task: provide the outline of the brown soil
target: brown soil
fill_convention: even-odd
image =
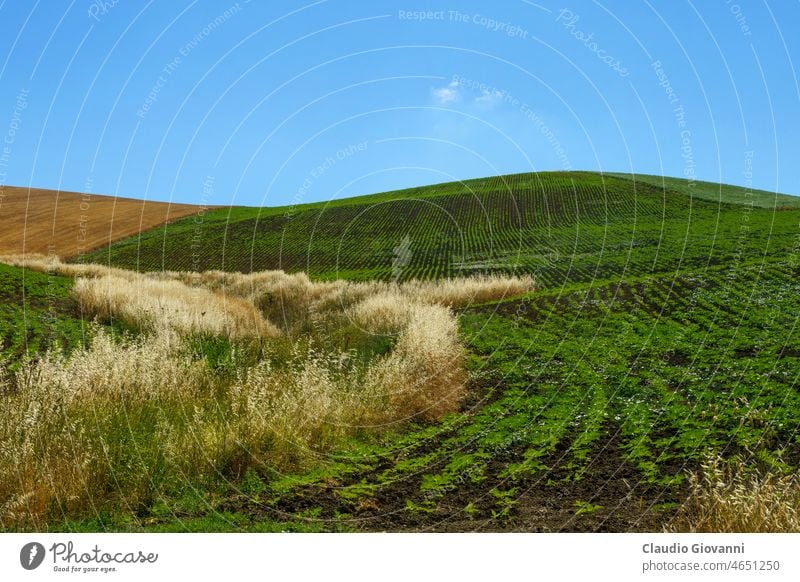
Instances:
[[[525,481],[506,482],[506,487],[516,486],[513,506],[507,515],[496,515],[497,504],[490,491],[494,487],[502,488],[505,481],[496,475],[505,465],[500,460],[490,470],[486,480],[478,483],[466,483],[436,500],[435,509],[429,512],[409,512],[407,502],[422,502],[419,475],[384,484],[371,496],[352,502],[341,499],[337,494],[344,482],[320,483],[304,487],[273,505],[254,504],[247,496],[227,500],[217,510],[247,513],[255,522],[265,518],[296,520],[313,508],[320,512],[309,521],[319,524],[340,524],[360,531],[428,532],[661,532],[674,514],[674,508],[662,508],[662,504],[678,502],[678,492],[643,483],[636,469],[621,458],[614,435],[597,445],[599,449],[584,479],[577,481],[566,479],[567,471],[558,469],[558,457],[566,451],[556,451],[548,461],[553,462],[554,469]],[[578,512],[579,508],[588,506],[590,511]],[[388,464],[374,468],[380,473]],[[473,510],[469,513],[465,509],[470,503]]]
[[[255,522],[264,519],[298,520],[312,512],[316,515],[308,521],[330,527],[338,524],[361,531],[425,532],[661,532],[675,513],[675,504],[684,497],[681,491],[646,483],[641,474],[625,457],[620,447],[618,427],[610,426],[603,431],[606,436],[594,445],[583,478],[575,480],[565,466],[571,444],[567,438],[541,461],[552,469],[512,481],[501,475],[509,463],[517,461],[525,448],[524,444],[497,455],[490,461],[484,479],[476,482],[466,479],[431,503],[420,490],[423,475],[441,470],[450,459],[443,458],[418,473],[378,485],[372,495],[344,500],[339,494],[345,487],[361,483],[377,484],[377,477],[398,462],[395,458],[381,458],[371,467],[336,480],[308,484],[265,504],[255,503],[246,495],[227,499],[215,510],[245,513]],[[437,449],[453,434],[446,431],[420,444],[414,451],[414,456],[422,456]],[[490,492],[494,490],[514,490],[512,508],[505,514],[499,514],[497,500]],[[472,397],[485,403],[495,399],[500,391],[472,386]],[[420,507],[428,503],[429,511],[409,511],[408,502]]]
[[[201,206],[158,202],[48,190],[11,187],[0,187],[0,254],[18,254],[27,253],[54,254],[62,258],[69,258],[104,246],[118,240],[201,211]]]

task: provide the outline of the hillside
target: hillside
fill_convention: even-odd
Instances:
[[[0,222],[4,225],[0,235],[0,254],[38,253],[43,254],[54,254],[63,258],[76,256],[138,233],[199,212],[200,206],[146,201],[133,199],[48,190],[11,187],[3,187],[0,191]]]
[[[652,175],[611,173],[607,175],[632,180],[644,184],[648,184],[675,192],[679,192],[697,199],[730,204],[751,204],[757,207],[771,209],[781,209],[800,208],[800,197],[744,187],[701,181],[689,182],[685,179]]]
[[[43,352],[52,347],[70,349],[82,343],[84,328],[78,304],[69,294],[73,281],[68,277],[48,276],[42,273],[26,272],[19,268],[0,264],[0,348],[3,360],[15,367],[23,357]]]
[[[316,465],[288,471],[267,462],[199,487],[183,480],[148,493],[134,518],[118,508],[107,513],[70,514],[63,526],[54,518],[53,529],[189,531],[229,530],[572,531],[659,531],[670,523],[691,493],[689,474],[701,474],[714,457],[750,478],[757,471],[771,479],[793,475],[800,466],[800,282],[800,210],[792,197],[760,192],[751,206],[743,188],[698,183],[690,189],[681,180],[574,172],[501,176],[288,208],[223,208],[121,240],[82,259],[138,270],[222,270],[247,272],[275,268],[308,272],[315,281],[283,288],[285,275],[159,274],[227,293],[223,299],[255,297],[263,314],[277,322],[298,317],[295,304],[317,296],[310,288],[331,279],[402,281],[489,272],[533,274],[537,290],[505,300],[470,301],[454,306],[469,379],[458,412],[376,435],[355,433],[316,454]],[[26,310],[46,320],[64,345],[78,344],[80,320],[67,278],[50,278],[6,267],[8,322],[21,319]],[[380,334],[356,335],[350,323],[314,318],[294,330],[300,343],[324,330],[319,347],[382,353],[395,341]],[[243,376],[233,361],[254,348],[204,336],[196,347],[212,368],[212,378]],[[1,329],[16,356],[45,348],[41,330],[17,331],[8,323]],[[259,292],[257,281],[277,285],[282,291]],[[25,284],[26,303],[13,304]]]
[[[775,253],[792,245],[796,229],[792,213],[689,197],[681,188],[680,181],[667,180],[665,189],[642,180],[577,172],[524,174],[449,183],[370,196],[293,207],[221,209],[205,214],[201,221],[185,220],[121,241],[89,255],[89,260],[140,270],[175,269],[249,271],[279,268],[291,272],[304,270],[316,278],[334,278],[399,280],[467,275],[481,271],[534,273],[543,286],[698,268]],[[739,200],[735,187],[723,186],[724,200]]]

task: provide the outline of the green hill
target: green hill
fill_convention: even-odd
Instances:
[[[326,457],[311,473],[279,476],[268,468],[227,490],[169,498],[141,511],[142,527],[123,514],[68,527],[122,530],[260,529],[277,515],[290,521],[289,529],[597,531],[660,530],[686,498],[686,471],[698,471],[711,453],[770,474],[790,474],[800,468],[800,324],[800,206],[796,198],[705,182],[689,186],[680,179],[575,172],[524,174],[451,183],[295,207],[216,210],[141,234],[81,258],[141,270],[304,270],[316,278],[387,279],[431,278],[483,272],[534,273],[541,288],[521,299],[466,308],[459,313],[461,333],[469,352],[470,394],[461,411],[442,422],[367,441],[356,440]],[[69,312],[68,282],[60,282],[57,303]]]
[[[751,204],[756,207],[772,209],[789,209],[800,208],[800,197],[731,185],[701,181],[690,182],[684,179],[651,175],[638,175],[613,173],[608,175],[633,180],[640,183],[652,185],[659,188],[682,193],[696,199],[729,204]]]
[[[663,186],[655,180],[576,172],[523,174],[449,183],[323,203],[271,208],[237,208],[216,210],[132,237],[88,255],[84,259],[138,270],[223,270],[244,272],[279,268],[288,271],[306,271],[316,278],[395,279],[448,277],[488,271],[536,273],[540,285],[548,286],[696,268],[779,253],[794,244],[796,220],[792,213],[732,203],[741,200],[737,187],[721,186],[722,200],[714,199],[709,185],[698,188],[706,194],[689,197],[679,180],[667,179]],[[780,209],[790,208],[794,198],[783,197]]]

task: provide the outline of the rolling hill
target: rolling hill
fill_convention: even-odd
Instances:
[[[574,172],[513,175],[451,183],[295,207],[218,209],[120,240],[86,255],[86,260],[137,270],[219,270],[247,272],[273,268],[308,272],[313,278],[400,281],[493,272],[534,274],[538,290],[509,300],[459,308],[460,334],[468,351],[469,393],[460,411],[435,424],[423,424],[375,439],[354,439],[321,458],[312,471],[284,475],[268,467],[208,492],[189,487],[138,510],[136,521],[122,514],[67,522],[67,529],[189,531],[262,529],[279,518],[281,529],[457,531],[654,531],[668,524],[688,495],[687,476],[718,455],[734,466],[787,476],[800,468],[800,210],[796,198],[700,182],[691,187],[679,179]],[[63,307],[56,332],[76,336],[75,312],[69,305],[68,280],[59,280],[55,303]],[[24,282],[22,270],[8,268],[9,299]],[[32,288],[32,300],[43,293]]]
[[[76,256],[109,244],[115,241],[164,224],[170,221],[197,213],[202,209],[198,206],[147,201],[125,198],[30,188],[4,187],[0,190],[0,221],[4,225],[0,235],[0,254],[20,254],[24,253],[53,254],[63,258]]]
[[[280,268],[290,272],[305,271],[316,278],[381,279],[438,278],[490,271],[533,273],[544,287],[563,284],[706,267],[778,253],[794,245],[796,226],[791,204],[797,202],[794,197],[779,198],[777,208],[744,206],[741,188],[717,185],[717,195],[709,184],[698,183],[703,196],[690,197],[680,180],[668,179],[663,186],[652,180],[578,172],[513,175],[443,184],[375,195],[292,207],[220,209],[206,213],[201,220],[187,219],[116,243],[88,255],[89,260],[139,270],[173,269],[249,271]]]

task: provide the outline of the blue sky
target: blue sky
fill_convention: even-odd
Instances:
[[[5,1],[0,6],[0,183],[209,204],[282,205],[504,173],[572,169],[653,173],[746,185],[800,195],[800,88],[798,84],[800,3],[793,1],[680,1],[533,2],[409,1],[136,2],[125,0]]]

